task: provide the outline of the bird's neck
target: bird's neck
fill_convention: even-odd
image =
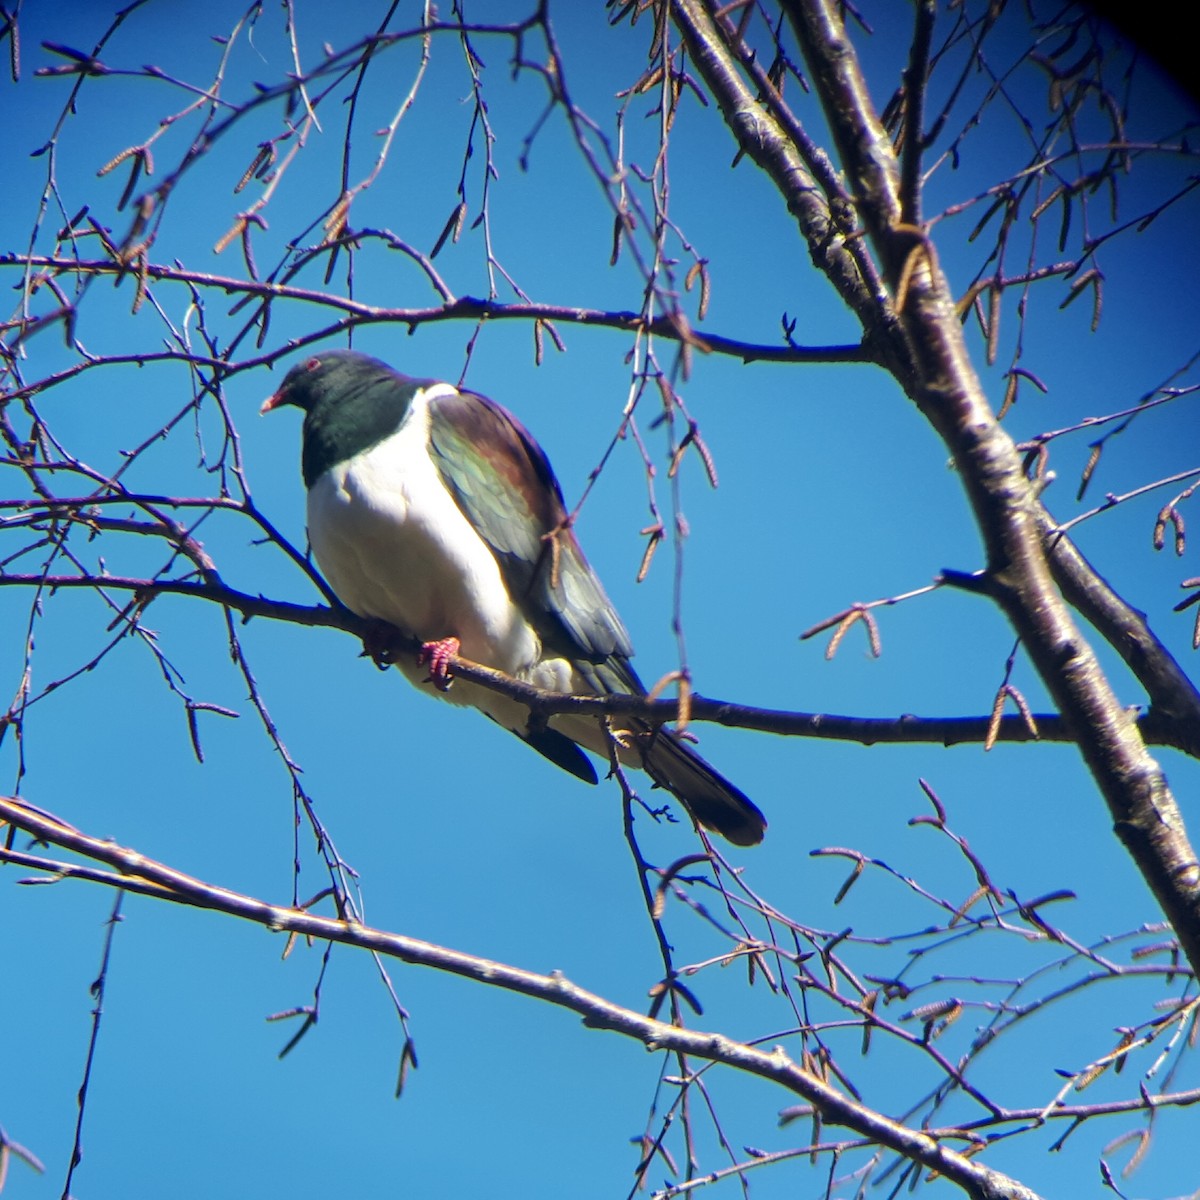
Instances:
[[[388,387],[366,386],[339,397],[336,404],[317,404],[305,415],[302,469],[306,486],[310,488],[325,471],[374,447],[398,430],[411,409],[412,400],[419,388],[414,384],[388,381]]]

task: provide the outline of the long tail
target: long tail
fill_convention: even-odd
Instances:
[[[669,731],[660,729],[640,746],[644,768],[656,784],[669,790],[680,800],[698,823],[720,834],[734,844],[741,846],[755,845],[762,841],[766,827],[766,820],[762,813],[744,793],[721,775],[685,742],[680,740]]]

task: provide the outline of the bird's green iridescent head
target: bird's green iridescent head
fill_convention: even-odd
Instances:
[[[305,412],[302,467],[306,487],[310,487],[327,469],[373,447],[396,431],[410,410],[412,399],[424,384],[397,373],[380,360],[353,350],[330,350],[311,354],[289,370],[278,390],[261,407],[262,414],[290,404]]]
[[[279,388],[263,405],[260,411],[265,413],[285,405],[295,405],[307,413],[326,404],[341,405],[361,391],[377,385],[382,378],[397,376],[382,360],[351,350],[330,350],[310,355],[289,370]]]

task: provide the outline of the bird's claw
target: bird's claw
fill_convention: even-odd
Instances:
[[[394,665],[401,647],[397,644],[398,630],[388,622],[380,620],[371,620],[362,637],[363,645],[363,656],[370,657],[379,670],[386,670]]]
[[[430,673],[425,682],[433,683],[439,690],[444,692],[448,690],[453,681],[450,669],[451,660],[458,654],[461,644],[457,637],[450,636],[439,640],[424,643],[417,659],[417,665],[429,665]]]

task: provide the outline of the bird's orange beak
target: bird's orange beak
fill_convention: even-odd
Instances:
[[[259,415],[264,415],[272,411],[285,403],[285,398],[282,388],[264,401],[259,410]]]

